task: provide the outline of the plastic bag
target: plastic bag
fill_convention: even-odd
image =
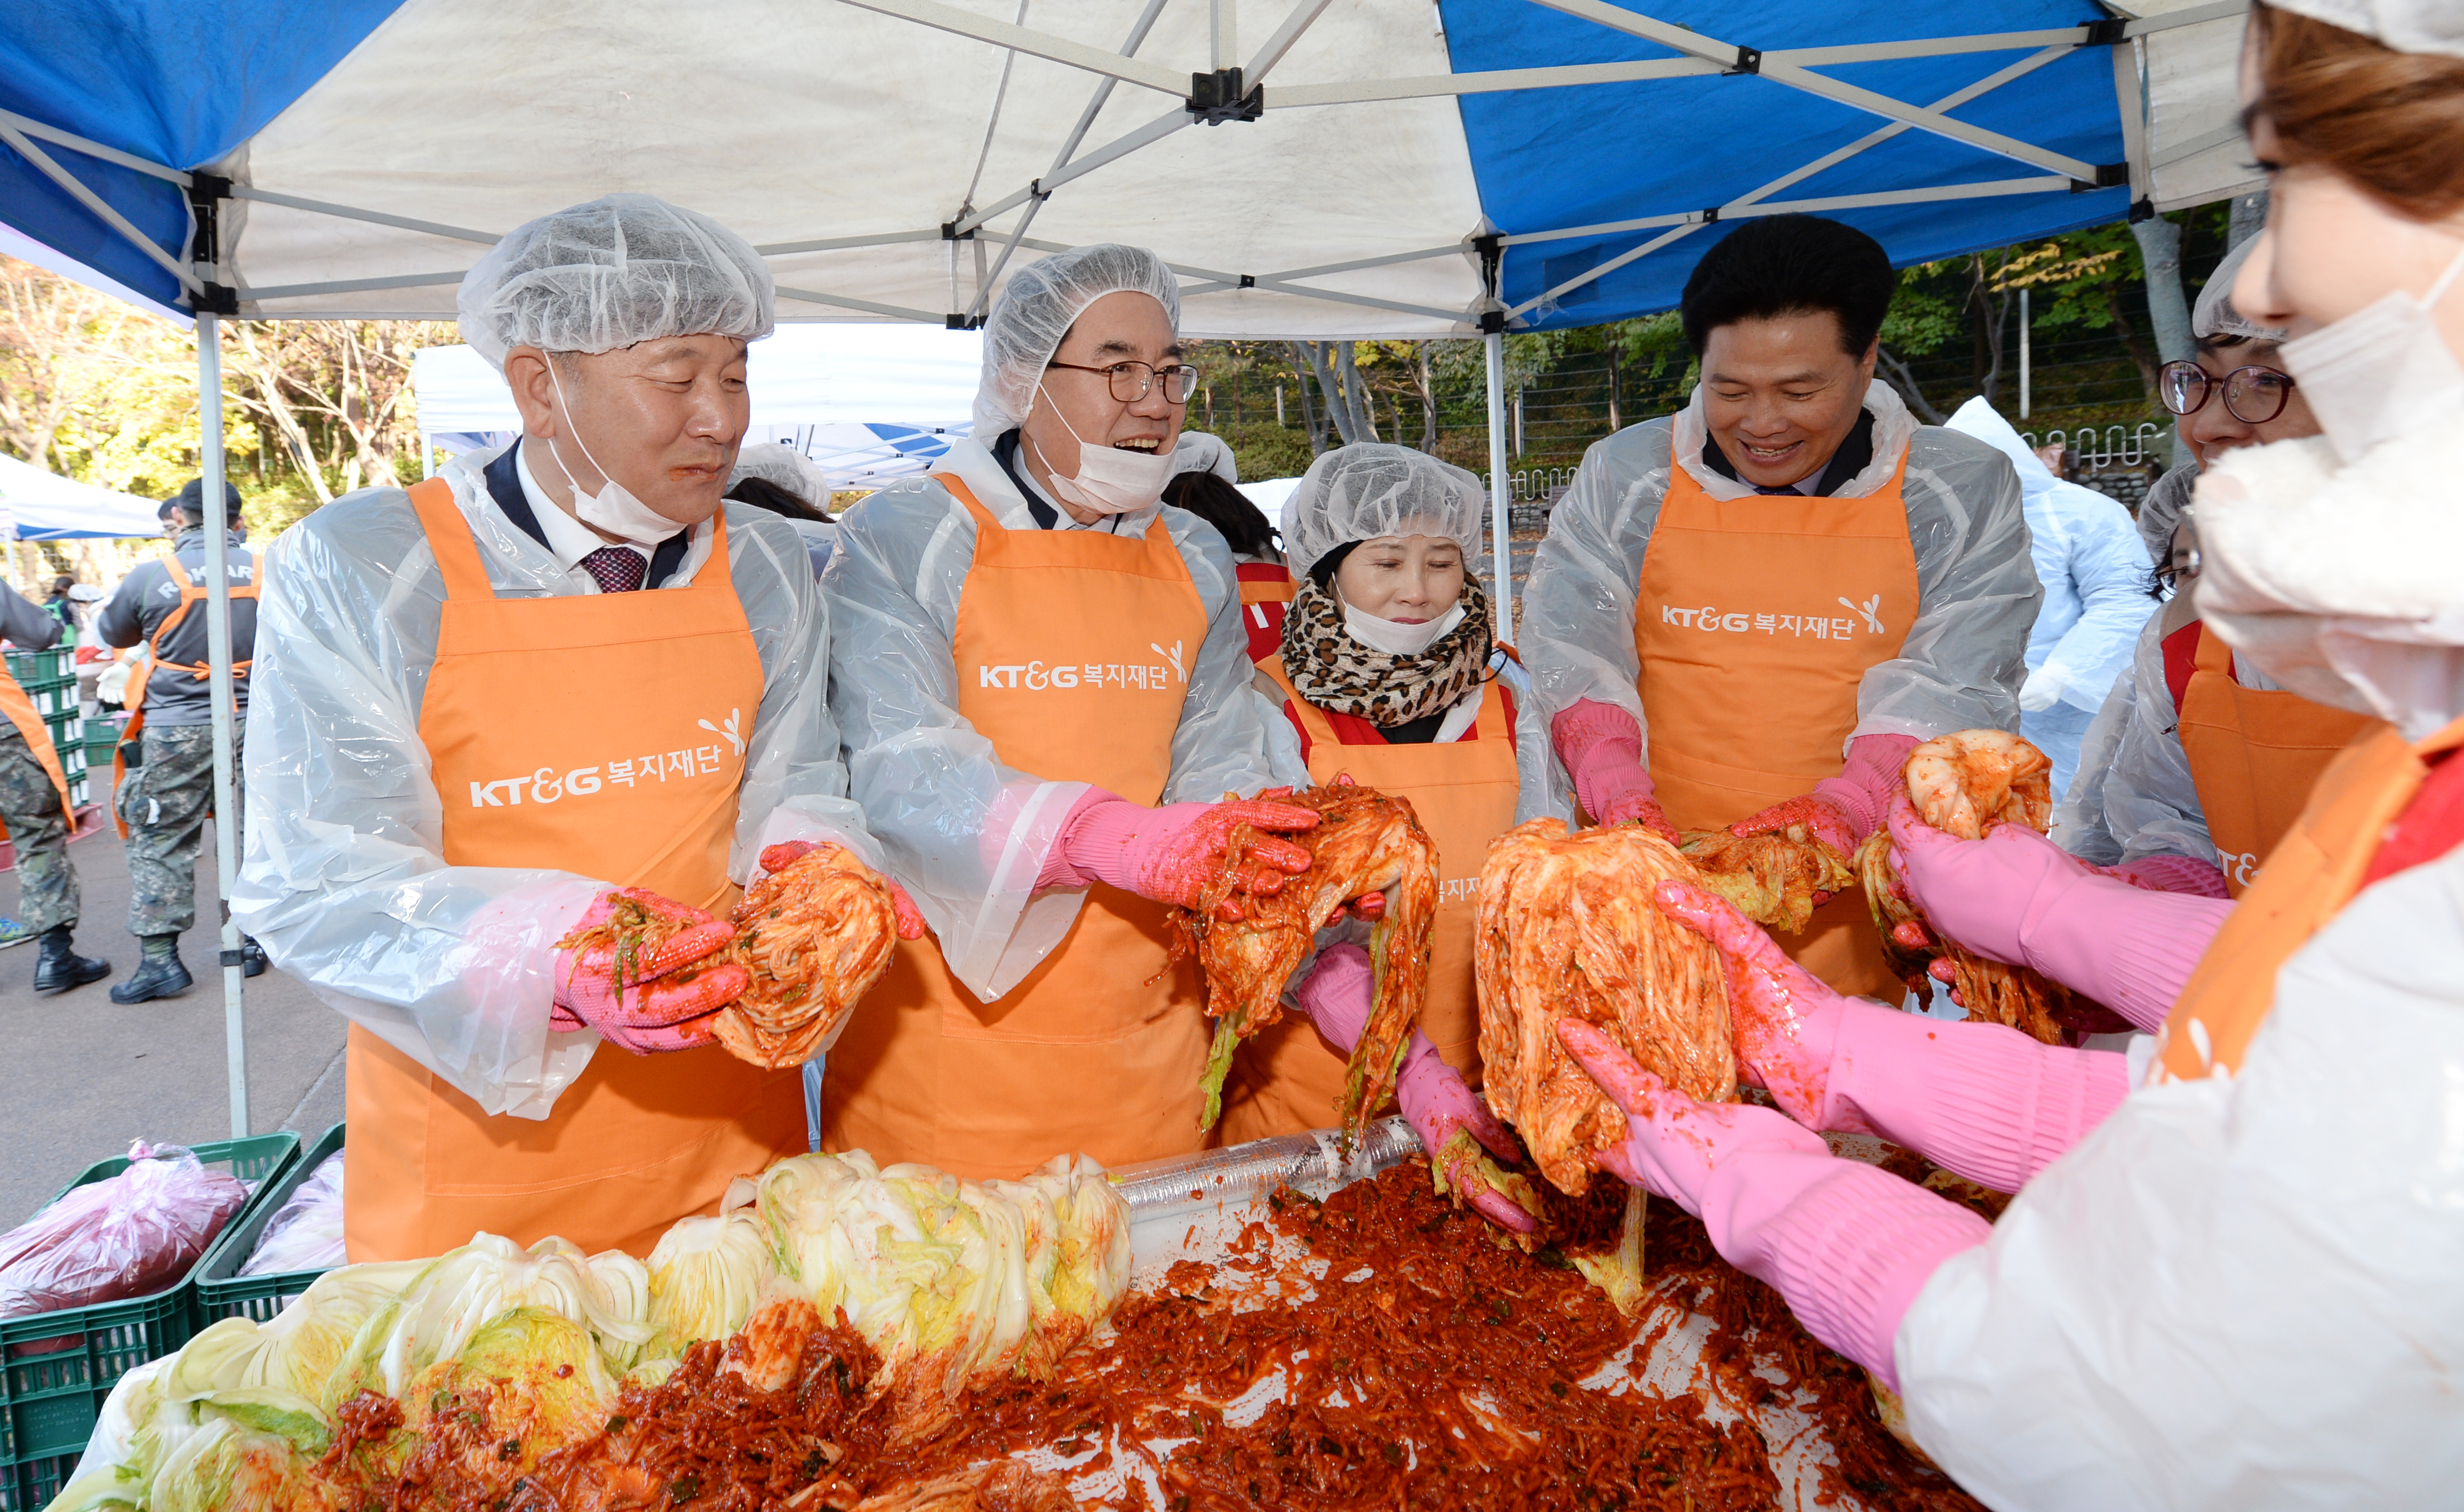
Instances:
[[[343,1151],[338,1150],[325,1158],[295,1190],[261,1233],[253,1250],[238,1274],[245,1276],[333,1269],[345,1263],[342,1207]]]
[[[189,1149],[171,1146],[148,1147],[141,1141],[131,1146],[129,1168],[120,1174],[76,1188],[21,1226],[0,1237],[0,1320],[158,1293],[180,1282],[248,1198],[249,1186],[230,1174],[208,1171]]]

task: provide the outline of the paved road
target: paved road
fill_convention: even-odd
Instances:
[[[183,957],[197,984],[180,997],[123,1008],[108,1000],[108,980],[45,998],[31,991],[36,949],[32,943],[0,952],[0,1230],[23,1220],[88,1163],[122,1152],[134,1138],[182,1142],[227,1138],[231,1134],[223,994],[214,960],[216,908],[211,828],[199,869],[198,927],[183,937]],[[245,983],[251,1133],[291,1129],[308,1141],[343,1116],[343,1019],[278,971]],[[121,841],[109,826],[69,846],[83,886],[79,952],[110,961],[118,981],[135,966],[139,947],[125,930],[129,888]],[[0,912],[14,913],[17,893],[14,871],[0,874]],[[97,774],[97,789],[108,785],[108,770]]]

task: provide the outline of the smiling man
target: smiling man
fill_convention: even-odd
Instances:
[[[831,706],[847,737],[852,787],[932,927],[933,938],[904,946],[828,1059],[821,1110],[825,1148],[933,1164],[969,1178],[1020,1176],[1056,1154],[1085,1152],[1109,1165],[1180,1153],[1199,1147],[1200,1081],[1211,1039],[1194,962],[1176,960],[1167,914],[1219,876],[1234,829],[1301,830],[1315,815],[1282,803],[1221,800],[1308,778],[1282,722],[1253,689],[1234,567],[1222,536],[1196,515],[1159,504],[1195,378],[1179,348],[1177,279],[1152,251],[1104,244],[1057,252],[1012,274],[987,318],[973,439],[956,442],[929,477],[877,492],[847,513],[823,585],[843,633],[832,648]],[[1268,835],[1242,887],[1265,891],[1309,864],[1306,849]]]
[[[1845,856],[1881,824],[1909,750],[1931,735],[1966,728],[2017,729],[2023,650],[2040,601],[2014,470],[1991,445],[1915,422],[1893,389],[1872,378],[1896,277],[1875,240],[1836,221],[1788,215],[1746,222],[1705,254],[1684,287],[1681,316],[1702,380],[1683,412],[1628,428],[1592,446],[1539,550],[1526,602],[1521,646],[1535,687],[1524,717],[1558,753],[1549,790],[1525,793],[1522,817],[1578,809],[1595,822],[1639,822],[1668,835],[1727,825],[1745,835],[1794,825]],[[1843,991],[1898,996],[1861,898],[1852,889],[1819,907],[1806,931],[1779,938],[1811,970]]]
[[[461,334],[505,374],[524,423],[521,440],[412,487],[367,489],[319,510],[275,544],[257,635],[247,767],[250,826],[233,910],[275,961],[349,1018],[346,1242],[357,1262],[435,1255],[484,1229],[527,1244],[549,1235],[641,1254],[677,1217],[713,1207],[729,1179],[807,1147],[799,1074],[752,1067],[713,1043],[709,1018],[748,985],[743,966],[718,963],[734,933],[721,917],[759,866],[831,841],[879,860],[847,787],[825,691],[829,626],[801,539],[781,517],[721,500],[748,419],[745,345],[772,329],[773,284],[755,250],[717,223],[646,196],[620,194],[554,213],[512,231],[464,278]],[[669,943],[641,954],[567,933],[647,926]]]

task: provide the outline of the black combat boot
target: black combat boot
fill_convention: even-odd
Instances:
[[[241,944],[245,978],[253,978],[263,975],[269,968],[269,959],[261,946],[252,937],[243,934]]]
[[[108,976],[112,968],[103,960],[78,956],[72,947],[73,925],[60,924],[39,934],[39,954],[34,973],[33,989],[37,994],[55,994]]]
[[[141,963],[129,978],[109,990],[112,1002],[128,1005],[177,996],[192,986],[192,978],[178,956],[178,934],[143,935]]]

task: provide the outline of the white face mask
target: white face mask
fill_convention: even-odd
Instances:
[[[604,486],[595,495],[584,492],[573,478],[551,440],[549,450],[574,497],[576,515],[585,523],[638,546],[654,547],[687,527],[655,512],[605,473],[580,437],[562,395],[552,357],[547,364],[566,428],[592,467],[603,474]]]
[[[2443,420],[2464,396],[2464,371],[2439,334],[2431,314],[2464,267],[2464,252],[2459,252],[2421,299],[2400,289],[2314,332],[2284,342],[2279,349],[2285,369],[2294,376],[2336,454],[2348,466],[2389,440],[2417,433],[2433,416]]]
[[[1079,444],[1079,468],[1074,477],[1066,477],[1050,468],[1050,487],[1061,500],[1107,515],[1132,513],[1154,505],[1175,472],[1175,449],[1162,446],[1153,454],[1089,443],[1069,425],[1057,401],[1051,403],[1051,411]]]
[[[1411,624],[1377,618],[1347,604],[1344,609],[1346,629],[1353,638],[1364,645],[1391,655],[1417,656],[1459,625],[1467,612],[1460,601],[1446,614],[1422,624]]]

